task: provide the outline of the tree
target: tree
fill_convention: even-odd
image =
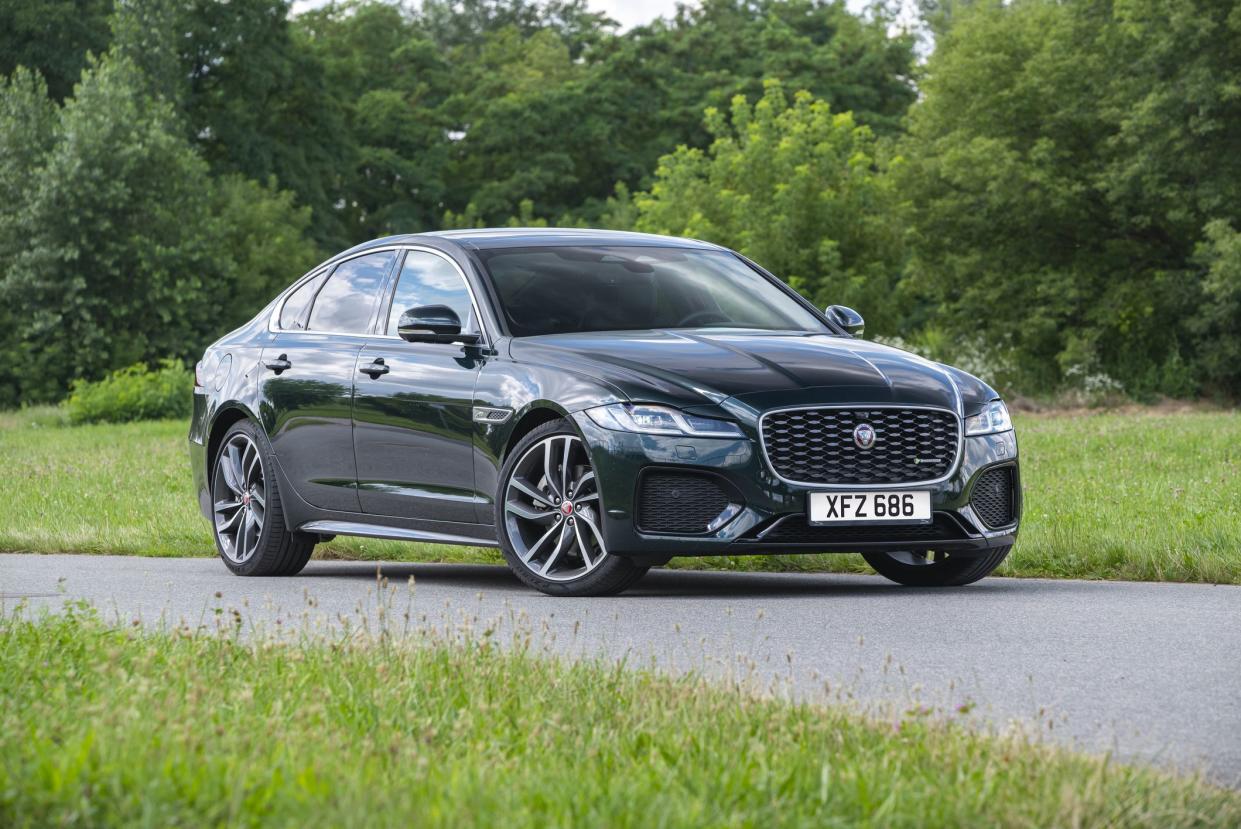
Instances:
[[[151,96],[151,82],[125,57],[109,55],[86,71],[75,95],[59,110],[52,139],[34,167],[25,203],[6,209],[5,217],[21,234],[0,280],[0,300],[13,324],[3,334],[0,386],[8,401],[56,400],[76,377],[94,378],[134,362],[193,358],[210,339],[254,314],[278,284],[285,284],[314,251],[301,238],[309,215],[292,207],[290,199],[250,183],[212,180],[206,163],[192,149],[170,103]],[[31,97],[29,88],[6,89],[4,109],[38,109],[36,105],[9,106],[9,102]]]
[[[429,40],[414,17],[387,3],[371,3],[331,6],[302,15],[297,22],[300,38],[324,69],[324,83],[340,103],[350,154],[338,171],[338,201],[333,209],[350,241],[435,228],[446,199],[447,166],[453,143],[448,135],[456,123],[444,105],[454,91],[455,76],[465,70],[454,67],[445,50]]]
[[[609,43],[598,60],[599,68],[591,83],[607,97],[623,102],[625,109],[614,133],[630,162],[623,179],[630,185],[642,184],[640,177],[649,174],[659,156],[682,144],[702,147],[710,140],[700,116],[707,107],[726,108],[737,94],[753,99],[761,95],[763,79],[779,79],[787,89],[805,89],[838,112],[851,111],[856,119],[881,135],[897,133],[905,112],[914,99],[915,38],[908,34],[889,35],[893,21],[879,13],[868,19],[851,14],[843,3],[814,0],[705,0],[701,4],[679,6],[675,17],[636,29]]]
[[[456,185],[448,195],[448,207],[473,212],[493,223],[514,212],[522,200],[532,200],[542,216],[555,216],[575,207],[605,184],[610,187],[623,160],[623,146],[614,140],[617,102],[599,94],[590,81],[589,69],[572,60],[569,47],[548,29],[526,38],[512,27],[494,33],[446,107],[461,129],[447,177]]]
[[[20,65],[36,71],[44,77],[50,95],[58,102],[70,96],[86,62],[88,53],[103,54],[110,42],[108,19],[113,7],[113,0],[8,0],[0,6],[0,76],[8,76]]]
[[[1185,393],[1196,385],[1198,360],[1207,344],[1188,324],[1203,301],[1204,260],[1194,258],[1212,221],[1237,223],[1241,194],[1241,21],[1235,4],[1218,0],[1132,0],[1123,4],[1102,0],[1065,4],[1042,0],[959,6],[928,64],[923,99],[912,111],[900,174],[902,194],[912,206],[913,282],[943,303],[938,325],[958,336],[977,336],[1017,359],[1026,388],[1054,389],[1071,377],[1106,374],[1136,393]]]
[[[827,104],[802,91],[789,103],[779,82],[769,82],[762,98],[752,105],[739,95],[732,103],[730,118],[713,108],[707,112],[706,127],[714,139],[707,151],[683,147],[660,161],[651,191],[634,196],[638,230],[699,238],[729,246],[760,262],[818,304],[842,303],[864,310],[873,331],[894,335],[902,312],[897,287],[903,258],[900,227],[894,220],[894,193],[878,162],[876,141],[869,128],[858,125],[850,113],[833,113]]]
[[[119,0],[112,21],[112,50],[139,68],[152,96],[173,104],[188,139],[218,174],[236,173],[262,181],[274,176],[280,187],[296,193],[299,203],[313,208],[312,233],[326,246],[344,246],[352,238],[336,206],[341,197],[343,176],[353,162],[354,149],[338,96],[328,83],[318,54],[302,42],[288,22],[289,0],[140,0]]]
[[[10,78],[0,78],[0,262],[11,261],[23,244],[23,231],[17,219],[17,208],[30,200],[34,181],[46,154],[56,139],[58,117],[57,106],[48,98],[48,87],[40,74],[25,68],[18,68]]]
[[[1199,246],[1195,260],[1207,269],[1203,285],[1203,301],[1190,322],[1191,328],[1199,339],[1202,376],[1216,389],[1234,394],[1241,388],[1241,234],[1225,221],[1217,219],[1206,226],[1206,238]]]
[[[549,32],[566,44],[574,61],[601,42],[616,25],[606,15],[589,9],[587,0],[544,0],[537,2],[530,0],[423,0],[420,6],[419,25],[433,41],[444,47],[460,50],[462,54],[485,45],[491,35],[505,29],[515,30],[520,37],[530,37],[540,32]]]
[[[355,238],[396,231],[432,228],[441,214],[470,215],[489,224],[502,223],[528,199],[536,219],[553,219],[566,213],[600,222],[616,181],[634,188],[646,185],[659,158],[679,145],[702,146],[711,138],[702,126],[702,111],[712,105],[726,107],[734,94],[760,95],[763,75],[785,79],[790,87],[805,88],[884,133],[894,132],[913,95],[913,38],[889,35],[887,18],[861,19],[839,4],[820,0],[708,0],[699,8],[682,8],[675,20],[615,36],[614,24],[579,0],[539,3],[528,0],[432,0],[409,12],[376,1],[334,5],[300,16],[297,23],[345,104],[358,162],[337,204]]]

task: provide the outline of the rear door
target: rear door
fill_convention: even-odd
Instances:
[[[361,507],[357,493],[357,469],[353,451],[352,422],[353,383],[358,355],[371,331],[389,273],[396,259],[396,251],[379,251],[345,260],[329,273],[318,274],[289,294],[280,312],[277,334],[263,352],[265,396],[270,409],[269,437],[281,468],[299,496],[319,508],[359,513]]]
[[[396,324],[402,312],[416,306],[447,305],[461,318],[463,332],[481,334],[475,307],[463,273],[448,257],[428,250],[406,251],[393,295],[382,307],[376,336],[368,340],[359,356],[355,377],[354,442],[362,510],[367,513],[424,520],[477,523],[480,500],[475,489],[472,409],[475,384],[484,359],[484,348],[453,343],[409,343],[396,336]]]

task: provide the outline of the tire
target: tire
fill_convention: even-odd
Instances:
[[[909,553],[863,553],[864,558],[879,574],[902,585],[918,587],[947,587],[968,585],[981,579],[993,572],[1003,561],[1012,549],[1010,545],[996,548],[981,556],[949,556],[936,560],[932,554],[927,554],[925,563],[913,563],[921,556]]]
[[[243,420],[231,427],[220,442],[220,447],[212,461],[210,487],[213,506],[213,534],[218,554],[233,574],[244,576],[291,576],[300,572],[311,557],[318,536],[292,531],[287,527],[278,488],[274,456],[264,434],[251,421]]]
[[[561,418],[538,427],[522,438],[510,453],[502,469],[495,505],[495,520],[500,547],[510,569],[524,583],[550,596],[610,596],[622,592],[641,578],[650,567],[627,557],[608,554],[600,531],[603,509],[587,446],[569,422]]]

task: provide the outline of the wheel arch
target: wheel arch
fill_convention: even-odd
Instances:
[[[571,417],[568,412],[549,401],[538,401],[531,404],[517,417],[514,425],[505,441],[500,461],[506,462],[512,450],[527,434],[546,423],[562,419],[571,421]]]
[[[243,420],[250,420],[259,430],[263,429],[259,420],[252,412],[239,404],[234,403],[226,405],[218,410],[211,424],[206,445],[207,476],[209,487],[214,469],[214,463],[217,451],[224,436],[231,427]]]

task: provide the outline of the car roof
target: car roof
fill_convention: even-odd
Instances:
[[[352,253],[379,246],[397,244],[413,244],[434,239],[447,240],[475,250],[486,250],[495,248],[581,245],[613,245],[675,247],[708,250],[720,250],[719,246],[698,240],[677,237],[622,231],[564,228],[486,228],[482,229],[447,230],[424,233],[395,235],[369,241],[356,246],[345,253]]]
[[[618,245],[676,247],[708,249],[718,249],[717,245],[693,239],[625,231],[564,228],[494,228],[486,229],[437,231],[426,235],[443,237],[477,249],[572,245]]]

